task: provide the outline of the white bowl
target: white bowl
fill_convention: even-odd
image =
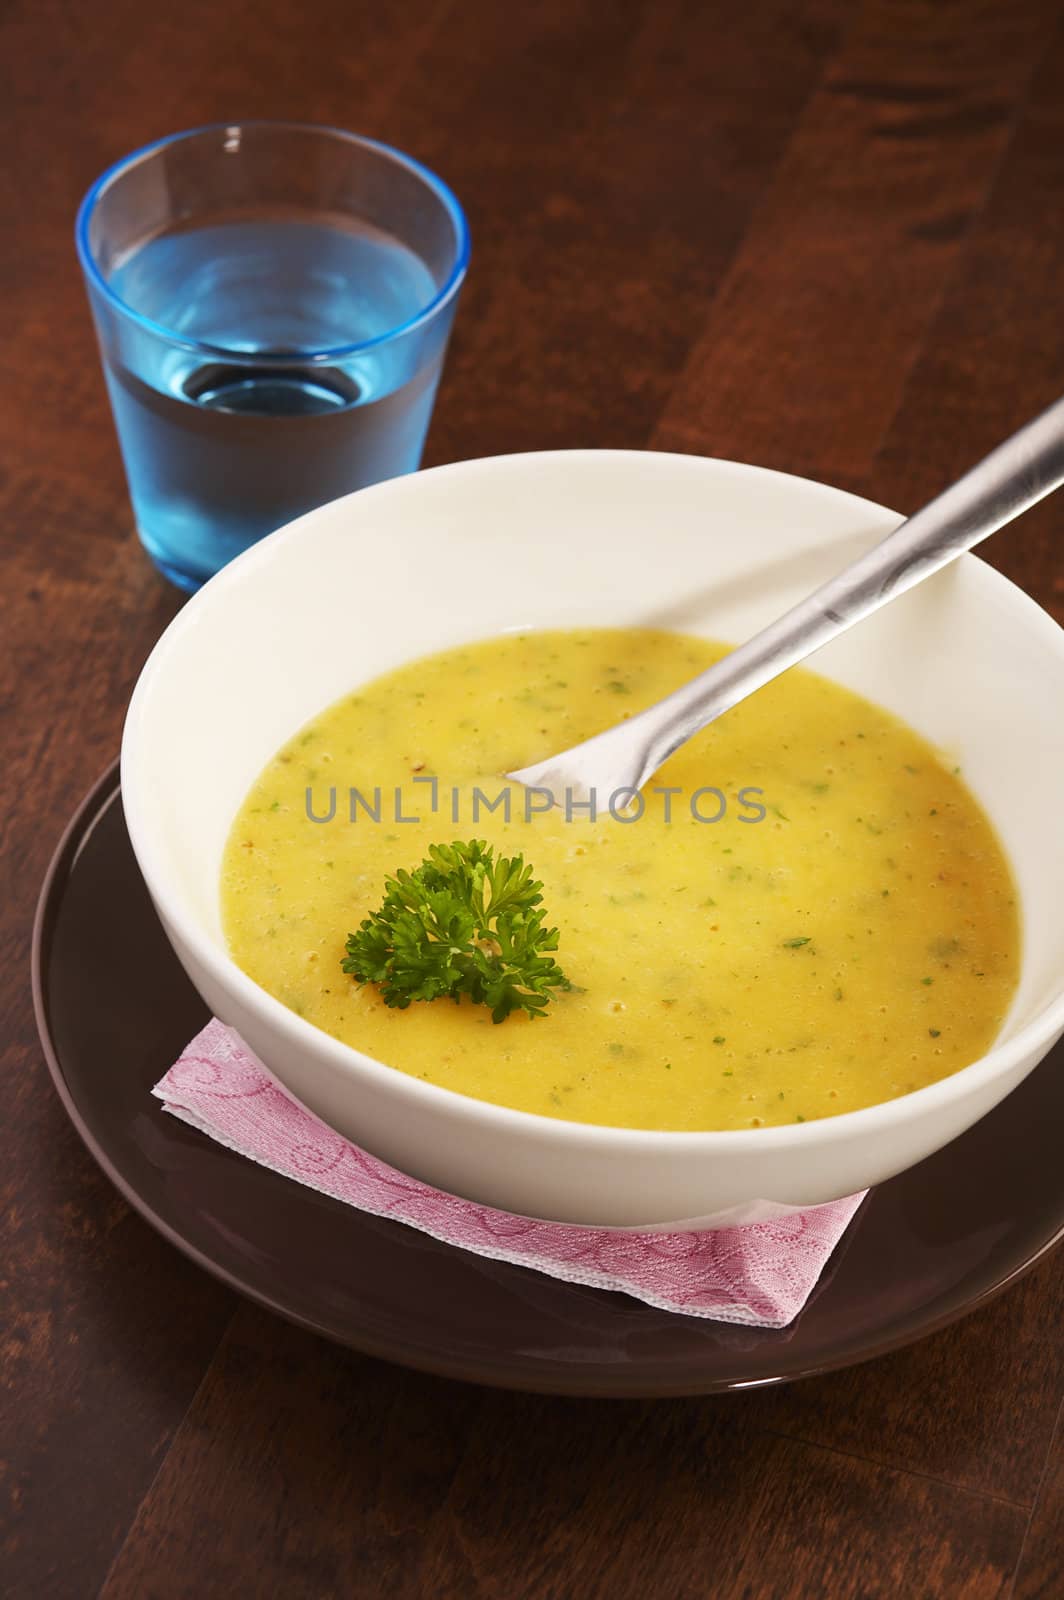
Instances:
[[[897,524],[894,513],[823,485],[729,462],[649,452],[574,451],[485,459],[420,473],[362,491],[311,513],[250,549],[193,597],[160,639],[132,695],[122,746],[122,794],[134,850],[162,922],[187,973],[216,1015],[236,1028],[282,1084],[332,1127],[401,1170],[456,1194],[522,1215],[574,1223],[663,1228],[741,1221],[836,1198],[889,1178],[953,1139],[1016,1087],[1064,1029],[1064,833],[1058,820],[1064,787],[1064,632],[1024,594],[974,556],[960,561],[820,652],[816,668],[900,715],[962,763],[965,776],[998,827],[1021,889],[1025,943],[1019,991],[994,1048],[975,1064],[927,1088],[865,1110],[795,1126],[728,1132],[641,1132],[562,1122],[479,1102],[391,1069],[315,1029],[255,984],[227,955],[219,914],[219,863],[233,816],[263,764],[298,726],[354,685],[431,651],[515,628],[650,624],[740,641]]]

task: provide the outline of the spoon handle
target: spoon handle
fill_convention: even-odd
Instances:
[[[971,470],[850,565],[718,663],[625,725],[633,737],[641,721],[645,762],[640,785],[689,737],[741,700],[873,612],[925,579],[1048,495],[1064,482],[1064,402],[1062,398],[1002,443]]]

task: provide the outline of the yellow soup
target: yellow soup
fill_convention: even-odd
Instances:
[[[525,818],[526,792],[500,776],[581,740],[652,702],[719,658],[725,646],[649,629],[509,635],[418,661],[357,690],[302,729],[264,769],[237,816],[224,856],[221,901],[233,958],[261,985],[312,1023],[390,1066],[468,1095],[549,1116],[617,1126],[695,1130],[768,1126],[828,1116],[886,1100],[938,1080],[983,1054],[998,1031],[1017,979],[1018,916],[1011,872],[989,822],[954,768],[897,718],[815,674],[793,669],[678,751],[647,788],[642,809],[566,819],[559,809]],[[571,990],[557,994],[540,1020],[517,1012],[496,1026],[485,1007],[443,999],[395,1010],[341,971],[347,937],[382,900],[386,876],[421,862],[431,843],[476,837],[532,861]]]

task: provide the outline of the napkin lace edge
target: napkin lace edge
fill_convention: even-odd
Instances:
[[[744,1303],[706,1308],[683,1305],[642,1287],[636,1295],[625,1280],[615,1275],[551,1259],[549,1276],[577,1285],[610,1291],[673,1315],[689,1316],[701,1320],[775,1330],[784,1329],[796,1320],[804,1306],[798,1307],[790,1318],[770,1321]],[[151,1090],[166,1112],[232,1152],[289,1182],[297,1181],[341,1205],[347,1204],[310,1174],[300,1174],[299,1179],[262,1159],[256,1152],[205,1121],[189,1108],[168,1098],[164,1090],[158,1085]],[[361,1201],[355,1209],[431,1237],[440,1243],[492,1260],[534,1271],[540,1270],[534,1260],[502,1246],[489,1246],[465,1241],[457,1247],[444,1231],[419,1219],[416,1225],[377,1205]],[[837,1241],[822,1267],[822,1272],[838,1246]]]

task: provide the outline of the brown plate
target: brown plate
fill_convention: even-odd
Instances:
[[[149,1090],[208,1016],[161,931],[132,854],[112,767],[83,802],[58,847],[41,892],[34,937],[34,999],[46,1057],[59,1094],[89,1150],[132,1205],[181,1250],[231,1286],[291,1320],[367,1353],[454,1377],[525,1390],[592,1395],[654,1396],[702,1393],[785,1381],[852,1364],[909,1343],[982,1304],[1043,1256],[1064,1234],[1064,1169],[1058,1145],[1064,1101],[1064,1043],[997,1110],[941,1152],[874,1191],[858,1213],[805,1310],[787,1331],[741,1328],[654,1310],[625,1295],[557,1282],[528,1269],[471,1256],[395,1222],[369,1217],[231,1153],[164,1112]]]

